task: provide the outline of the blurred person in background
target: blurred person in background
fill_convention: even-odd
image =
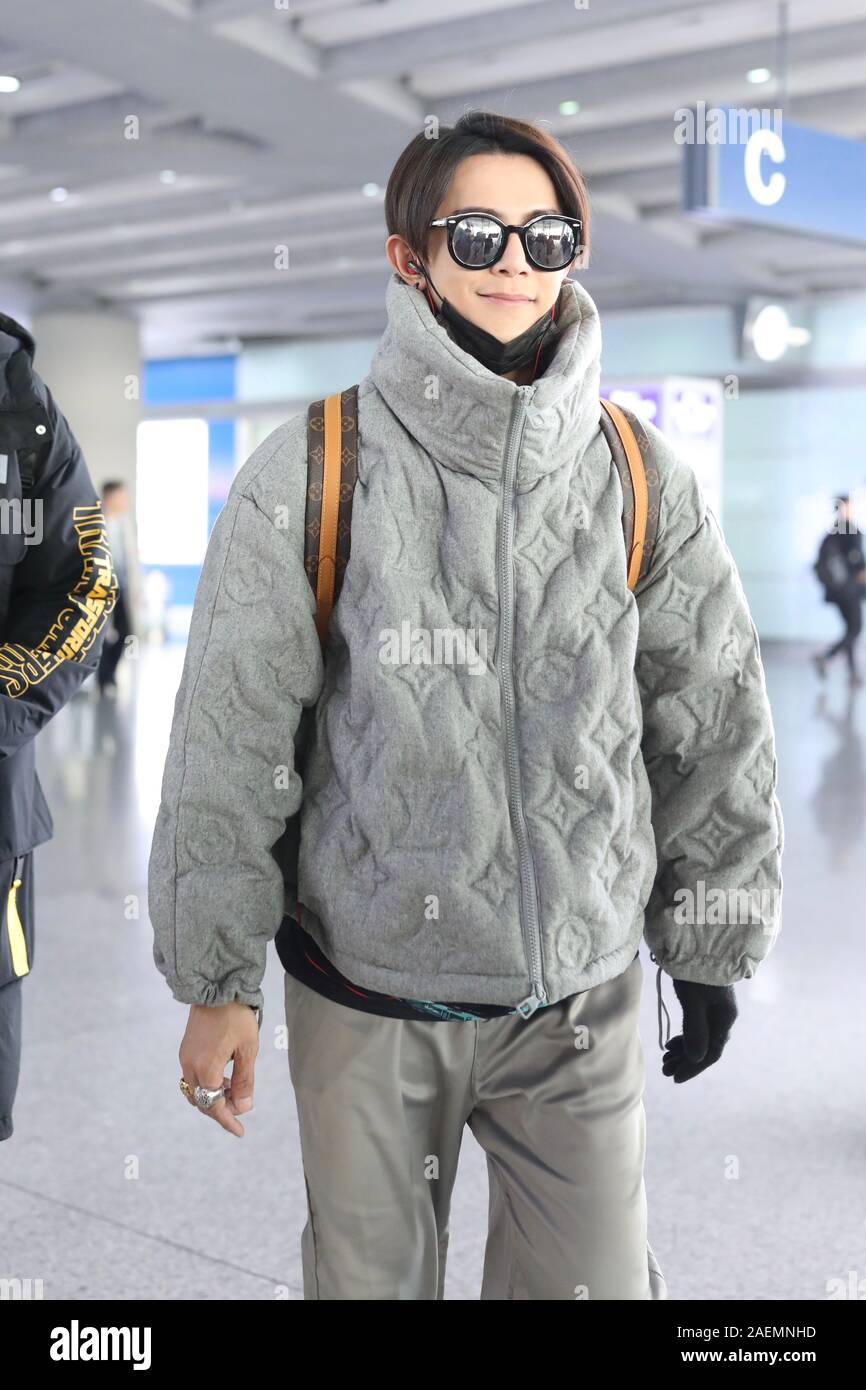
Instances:
[[[125,650],[126,639],[134,632],[133,614],[136,604],[134,596],[136,574],[135,549],[129,525],[130,517],[129,498],[126,486],[121,480],[111,480],[103,484],[101,492],[108,544],[112,555],[118,587],[116,600],[109,629],[105,636],[97,671],[97,682],[100,694],[114,693],[116,689],[116,668]]]
[[[66,421],[33,366],[35,346],[32,336],[16,321],[0,313],[0,911],[0,1141],[13,1134],[12,1109],[18,1086],[21,1054],[22,982],[33,968],[35,935],[33,849],[51,838],[54,826],[35,767],[35,739],[41,728],[62,708],[96,667],[105,628],[115,600],[116,587],[101,507],[80,449]]]
[[[736,567],[691,466],[648,424],[660,520],[651,568],[628,590],[621,484],[600,427],[600,317],[592,298],[567,272],[589,245],[589,195],[567,151],[542,126],[474,111],[429,139],[420,132],[398,158],[386,189],[387,325],[358,394],[357,472],[350,557],[323,657],[304,552],[307,458],[323,454],[317,419],[297,414],[271,434],[237,473],[208,545],[177,698],[148,873],[155,962],[178,1000],[190,1005],[177,1082],[187,1101],[236,1136],[252,1103],[267,942],[277,935],[309,1213],[301,1242],[305,1299],[442,1299],[452,1190],[465,1125],[487,1152],[491,1202],[481,1299],[665,1299],[665,1279],[647,1237],[640,941],[644,934],[660,971],[670,976],[683,1011],[683,1034],[659,1043],[664,1074],[681,1084],[719,1061],[737,1012],[733,984],[752,977],[774,942],[779,913],[679,917],[676,904],[702,887],[780,897],[782,834],[771,715],[757,640]],[[405,627],[491,639],[476,671],[416,656],[388,664],[380,643]],[[302,773],[292,769],[302,712],[315,707],[315,728]],[[282,833],[302,807],[299,863],[280,864]]]
[[[862,606],[866,590],[866,559],[864,555],[863,535],[855,519],[850,494],[840,494],[834,500],[836,519],[832,529],[823,537],[813,569],[824,588],[824,601],[837,607],[843,620],[844,630],[842,637],[824,652],[812,658],[820,677],[826,677],[828,663],[835,655],[844,653],[847,662],[850,684],[858,686],[864,682],[855,657],[855,644],[862,630]]]
[[[172,585],[164,571],[157,569],[151,569],[142,583],[143,628],[149,641],[164,642],[169,639],[169,606],[172,593]]]

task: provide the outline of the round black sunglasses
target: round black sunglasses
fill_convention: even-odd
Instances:
[[[488,268],[497,262],[504,253],[509,234],[517,232],[527,258],[539,270],[554,271],[566,268],[580,251],[579,234],[582,224],[580,219],[557,214],[541,214],[522,226],[507,224],[491,213],[468,212],[435,219],[429,226],[447,228],[447,246],[452,259],[465,268]]]

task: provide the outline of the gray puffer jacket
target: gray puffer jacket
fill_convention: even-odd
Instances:
[[[599,425],[601,322],[583,286],[566,281],[554,360],[531,387],[494,375],[453,342],[419,293],[394,275],[387,289],[388,324],[359,392],[358,470],[349,565],[322,661],[304,555],[306,415],[296,414],[269,436],[240,469],[211,537],[198,590],[173,724],[150,860],[149,895],[157,964],[178,1001],[260,1004],[267,945],[295,898],[274,848],[298,812],[298,885],[303,925],[338,969],[361,986],[401,996],[521,1005],[524,1014],[624,972],[644,936],[662,968],[674,978],[721,985],[752,977],[774,942],[780,921],[783,832],[772,724],[756,632],[732,556],[690,467],[649,424],[660,476],[660,523],[652,568],[632,594],[627,587],[621,484]],[[292,750],[303,708],[315,704],[314,734],[300,780]]]

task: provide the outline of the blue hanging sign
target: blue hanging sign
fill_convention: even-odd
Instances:
[[[782,112],[730,107],[709,109],[701,102],[681,113],[687,118],[675,138],[684,145],[683,182],[683,212],[700,220],[770,226],[857,243],[866,242],[866,142],[781,120]]]

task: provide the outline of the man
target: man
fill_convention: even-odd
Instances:
[[[824,536],[813,568],[825,591],[824,600],[838,608],[845,624],[845,630],[841,638],[826,651],[813,657],[819,676],[826,677],[827,662],[843,651],[847,659],[850,683],[857,686],[862,685],[862,677],[856,667],[854,646],[862,627],[862,604],[866,588],[866,561],[864,555],[862,533],[855,521],[849,494],[841,494],[834,499],[837,517],[832,529]]]
[[[683,1037],[670,1039],[662,1070],[680,1084],[720,1059],[735,1012],[733,984],[752,976],[778,934],[782,835],[772,724],[756,635],[733,559],[692,469],[647,421],[644,505],[659,521],[648,570],[629,579],[623,529],[624,494],[600,420],[601,316],[580,280],[565,280],[589,211],[581,174],[544,128],[489,112],[470,112],[431,142],[419,131],[393,168],[386,195],[387,325],[351,409],[353,388],[280,426],[238,472],[206,553],[175,710],[148,875],[155,962],[178,1000],[191,1005],[177,1083],[185,1099],[238,1137],[252,1104],[257,1035],[248,1007],[260,1005],[267,942],[294,911],[317,950],[307,982],[284,961],[289,1070],[296,1097],[309,1217],[301,1241],[305,1298],[442,1298],[451,1192],[465,1126],[487,1152],[491,1196],[481,1299],[648,1299],[668,1296],[646,1233],[640,937],[683,1002]],[[734,896],[731,912],[703,911],[706,887]],[[327,995],[336,971],[356,1008]],[[329,590],[339,567],[346,577],[329,621]],[[297,857],[282,837],[300,810]],[[308,565],[306,538],[319,542],[324,566]],[[313,738],[299,737],[305,711],[314,710]]]
[[[35,769],[35,738],[40,729],[69,700],[96,665],[107,619],[115,602],[116,584],[106,538],[102,509],[77,442],[47,388],[33,368],[34,341],[25,328],[0,313],[0,910],[0,1141],[13,1133],[12,1110],[18,1084],[21,1047],[21,985],[34,960],[33,849],[53,835],[52,819]]]

